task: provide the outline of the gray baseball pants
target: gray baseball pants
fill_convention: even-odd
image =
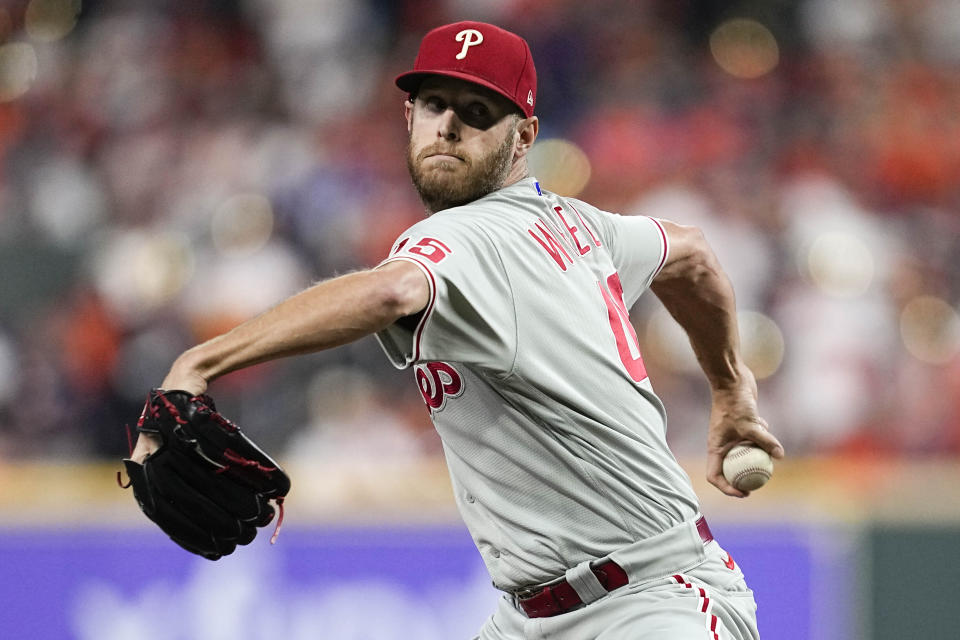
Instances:
[[[756,617],[756,603],[740,569],[715,540],[704,545],[692,521],[613,553],[608,557],[625,569],[630,580],[627,585],[593,599],[588,591],[578,594],[586,604],[566,613],[550,617],[530,619],[517,605],[514,595],[504,594],[495,613],[487,620],[476,640],[759,640]]]

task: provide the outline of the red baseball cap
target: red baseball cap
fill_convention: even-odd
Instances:
[[[469,21],[463,21],[432,29],[422,40],[413,70],[399,75],[395,81],[398,87],[410,93],[415,93],[424,79],[432,74],[462,79],[483,86],[504,96],[517,105],[527,117],[532,116],[536,98],[536,73],[530,49],[526,41],[518,35],[491,24]]]

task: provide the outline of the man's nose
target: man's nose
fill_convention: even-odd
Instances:
[[[440,116],[438,126],[438,136],[447,141],[458,141],[461,123],[453,108],[447,108]]]

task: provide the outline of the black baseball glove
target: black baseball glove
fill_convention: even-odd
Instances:
[[[206,394],[197,396],[184,391],[154,389],[150,393],[137,426],[137,431],[158,437],[162,444],[140,464],[130,459],[123,459],[130,482],[124,488],[131,486],[141,510],[179,545],[191,552],[214,561],[234,551],[236,546],[250,543],[256,536],[257,528],[267,526],[277,513],[270,502],[275,501],[280,511],[277,528],[282,520],[284,498],[290,489],[290,480],[278,464],[242,433],[237,426],[217,412],[212,398]]]

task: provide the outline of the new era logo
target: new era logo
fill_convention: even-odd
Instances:
[[[526,101],[530,106],[534,106],[534,98],[532,92],[532,90],[528,90],[528,95]]]

